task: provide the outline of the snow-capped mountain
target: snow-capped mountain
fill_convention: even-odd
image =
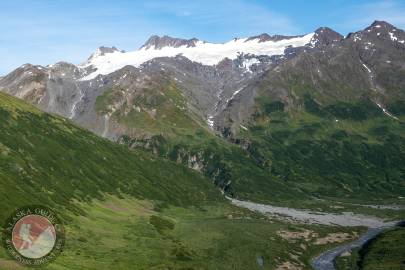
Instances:
[[[109,51],[103,50],[103,54],[99,48],[93,55],[81,68],[91,68],[92,72],[86,75],[82,80],[89,80],[94,78],[98,75],[107,75],[127,65],[138,67],[149,60],[160,57],[174,57],[180,55],[185,57],[194,62],[212,66],[217,64],[226,58],[233,60],[237,59],[240,54],[247,54],[263,56],[283,55],[287,48],[291,48],[302,47],[310,43],[315,34],[313,33],[302,36],[275,38],[271,38],[264,39],[263,35],[256,38],[248,38],[234,39],[225,43],[212,43],[201,41],[196,39],[186,40],[173,38],[166,36],[163,37],[153,36],[138,50],[130,52],[126,52],[120,51],[114,48]],[[253,63],[249,61],[244,65],[249,66]]]
[[[221,133],[235,133],[253,121],[258,105],[258,99],[265,97],[271,100],[282,102],[286,109],[303,107],[300,94],[295,92],[295,85],[304,85],[325,100],[355,100],[366,97],[372,99],[378,109],[391,116],[396,117],[388,108],[389,104],[404,97],[403,88],[405,84],[403,73],[405,69],[405,32],[385,22],[377,21],[365,29],[344,37],[330,28],[322,27],[309,34],[298,36],[290,36],[261,34],[256,36],[231,40],[225,43],[210,43],[195,38],[187,39],[153,36],[138,50],[127,52],[115,48],[101,47],[82,64],[76,65],[63,62],[44,67],[26,64],[0,79],[0,89],[30,102],[47,111],[60,114],[103,136],[116,139],[125,134],[135,136],[151,132],[127,124],[121,117],[144,112],[155,121],[162,97],[166,96],[165,88],[176,87],[185,103],[168,102],[169,106],[199,123],[202,118],[206,126]]]

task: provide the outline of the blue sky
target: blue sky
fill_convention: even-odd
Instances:
[[[177,37],[190,38],[194,37],[213,42],[223,42],[235,37],[250,36],[265,32],[272,34],[302,34],[311,32],[320,26],[328,26],[343,34],[364,28],[376,20],[386,20],[400,28],[405,29],[405,0],[350,1],[346,0],[316,0],[312,1],[296,0],[203,0],[152,0],[146,1],[126,0],[0,0],[0,74],[5,74],[25,63],[30,63],[46,65],[62,60],[77,64],[83,61],[99,46],[116,46],[121,49],[132,50],[139,48],[151,34],[166,34]]]

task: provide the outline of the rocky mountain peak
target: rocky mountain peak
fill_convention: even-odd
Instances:
[[[257,39],[260,41],[258,42],[263,42],[267,41],[271,39],[271,36],[266,33],[262,33],[262,34],[255,36],[250,37],[245,41],[255,40],[253,39]]]
[[[282,40],[289,39],[297,37],[301,37],[299,36],[293,36],[275,35],[270,35],[266,33],[262,33],[262,34],[255,36],[250,37],[245,41],[257,40],[255,39],[259,40],[259,42],[273,41],[277,41]]]
[[[388,30],[394,29],[395,27],[389,23],[385,21],[380,21],[376,20],[366,29],[373,28],[382,28]]]
[[[361,33],[366,34],[370,34],[374,36],[376,35],[379,36],[382,34],[388,34],[389,32],[393,32],[397,31],[397,28],[396,28],[392,25],[384,21],[374,21],[371,25],[362,31],[360,31]]]
[[[115,46],[111,47],[108,47],[102,46],[100,47],[87,59],[90,60],[100,56],[104,56],[106,54],[117,52],[125,52],[125,51],[117,49]]]
[[[16,73],[32,75],[43,72],[47,69],[46,68],[40,65],[33,65],[29,63],[27,63],[23,65],[15,70]]]
[[[341,41],[344,37],[340,34],[332,29],[327,27],[320,27],[315,31],[314,35],[311,40],[310,44],[313,46],[326,46],[331,44],[337,42]]]
[[[185,45],[188,47],[195,47],[195,43],[199,40],[195,38],[189,39],[185,39],[175,38],[165,35],[161,37],[156,35],[152,35],[141,48],[150,49],[148,48],[161,49],[164,47],[172,47],[177,48]]]
[[[350,33],[347,38],[348,39],[360,44],[365,44],[366,49],[370,48],[376,44],[381,44],[379,45],[384,46],[393,42],[396,44],[405,44],[405,32],[384,21],[374,21],[370,26],[361,31],[354,33]]]

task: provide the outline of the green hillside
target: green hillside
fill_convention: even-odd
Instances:
[[[393,270],[398,269],[398,270],[405,269],[405,229],[402,228],[391,231],[385,233],[380,236],[369,244],[361,253],[361,255],[363,258],[361,265],[360,265],[362,269],[368,270],[389,269]]]
[[[132,148],[146,150],[157,155],[195,169],[201,172],[219,187],[236,196],[252,198],[273,198],[273,201],[290,200],[298,196],[304,198],[308,197],[305,193],[291,187],[276,177],[266,168],[261,167],[250,153],[239,146],[215,135],[207,126],[205,121],[187,109],[187,103],[176,83],[172,81],[158,77],[154,77],[154,82],[149,88],[138,90],[142,93],[137,93],[131,102],[131,107],[125,102],[117,110],[111,111],[111,107],[122,98],[121,88],[117,87],[106,90],[95,102],[95,107],[98,113],[102,115],[108,112],[112,113],[111,118],[122,126],[128,135],[124,135],[120,138],[119,142]]]
[[[322,104],[310,94],[316,92],[301,86],[290,85],[290,90],[296,93],[295,105],[290,107],[275,98],[263,94],[257,98],[255,111],[250,122],[245,124],[249,130],[240,129],[239,134],[229,134],[224,130],[224,138],[215,135],[207,129],[201,119],[189,117],[188,112],[175,106],[179,100],[173,98],[178,91],[173,85],[167,85],[160,90],[167,94],[163,96],[156,90],[150,88],[143,100],[134,99],[141,104],[155,104],[157,118],[152,118],[146,113],[141,113],[131,110],[127,116],[122,112],[116,111],[113,115],[122,126],[133,128],[128,134],[121,137],[120,142],[134,148],[146,149],[158,155],[199,170],[221,188],[235,196],[256,201],[292,204],[295,198],[309,201],[315,197],[342,201],[361,202],[374,198],[377,202],[381,200],[397,202],[399,197],[405,197],[405,162],[405,126],[402,118],[396,120],[384,114],[380,108],[368,98],[351,101],[326,101]],[[140,138],[135,134],[150,133],[147,138]],[[103,105],[104,96],[97,100]]]
[[[77,127],[67,120],[47,114],[41,112],[16,99],[1,93],[0,108],[0,175],[1,183],[0,194],[1,198],[5,198],[0,207],[1,219],[6,214],[7,210],[14,206],[29,203],[43,203],[51,205],[62,205],[73,208],[72,201],[89,201],[94,198],[101,198],[103,193],[107,193],[118,196],[124,193],[139,198],[159,201],[163,204],[181,206],[193,204],[207,200],[221,200],[218,191],[212,189],[211,184],[198,174],[190,171],[183,167],[138,151],[130,151],[125,148],[98,137],[89,132]]]
[[[314,244],[319,237],[324,237],[331,232],[353,232],[358,230],[335,227],[290,225],[277,221],[271,221],[264,217],[229,205],[210,181],[199,174],[184,167],[143,152],[132,150],[96,136],[73,125],[70,121],[44,113],[21,101],[4,94],[0,94],[0,195],[2,200],[0,211],[0,223],[4,221],[14,209],[27,204],[42,204],[53,208],[61,217],[65,224],[66,234],[66,244],[61,255],[43,269],[252,269],[262,269],[257,262],[258,258],[264,262],[264,266],[272,268],[287,262],[309,269],[310,258],[335,244]],[[313,237],[307,239],[301,238],[291,241],[280,236],[280,231],[303,231],[304,229],[313,231]],[[4,249],[0,247],[0,269],[25,269],[9,258]]]
[[[405,124],[400,120],[396,120],[385,115],[375,104],[368,100],[350,103],[346,102],[338,102],[322,105],[317,102],[309,95],[305,95],[303,99],[303,109],[285,109],[283,103],[269,99],[261,98],[258,102],[258,106],[254,121],[247,131],[243,132],[240,136],[251,143],[249,150],[252,156],[261,166],[266,168],[275,176],[305,193],[316,197],[345,198],[349,199],[366,200],[374,199],[397,200],[405,195],[405,165],[403,161],[405,157]]]

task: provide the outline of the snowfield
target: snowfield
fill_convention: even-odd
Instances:
[[[148,48],[144,47],[136,51],[128,52],[115,51],[111,53],[102,54],[98,51],[85,63],[79,66],[81,68],[86,68],[91,66],[98,69],[88,75],[81,80],[90,80],[101,74],[106,75],[122,68],[127,65],[138,67],[142,64],[154,58],[161,57],[173,57],[181,55],[193,61],[206,65],[215,65],[225,58],[236,59],[239,54],[268,55],[267,56],[284,54],[284,50],[288,47],[300,47],[310,43],[315,33],[311,33],[300,37],[296,37],[277,41],[268,41],[262,42],[258,39],[247,40],[249,38],[235,39],[225,43],[209,43],[201,41],[197,41],[194,47],[187,47],[187,45],[176,47],[167,46],[160,49],[153,47]]]

